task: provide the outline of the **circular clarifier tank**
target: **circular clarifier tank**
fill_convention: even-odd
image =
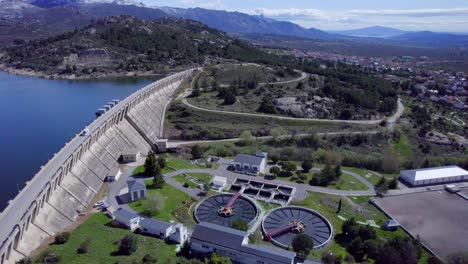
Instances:
[[[258,213],[258,209],[254,202],[247,198],[239,194],[222,194],[211,196],[201,201],[196,207],[194,213],[195,220],[198,222],[207,222],[224,226],[231,227],[233,222],[238,219],[241,220],[249,225],[256,219]]]
[[[328,244],[331,240],[333,236],[333,228],[327,219],[318,213],[308,208],[289,206],[275,209],[268,214],[264,219],[262,225],[263,232],[266,238],[274,244],[283,248],[290,248],[295,237],[300,234],[306,234],[314,241],[314,248],[320,248]]]

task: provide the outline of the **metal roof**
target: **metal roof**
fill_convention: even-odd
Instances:
[[[142,189],[146,189],[146,186],[143,180],[141,179],[130,178],[127,180],[127,184],[128,186],[129,192],[132,191],[140,190]]]
[[[236,163],[248,164],[260,166],[262,162],[264,159],[263,157],[255,156],[251,155],[239,154],[235,156],[234,161]]]
[[[242,231],[206,222],[202,222],[197,224],[191,236],[191,241],[197,240],[214,244],[225,247],[239,250],[244,239],[249,233]]]
[[[243,245],[242,247],[244,252],[250,253],[257,256],[260,256],[267,259],[271,259],[277,261],[282,261],[286,263],[291,263],[294,258],[295,258],[296,254],[295,252],[264,245]]]
[[[457,166],[446,166],[442,167],[426,168],[421,169],[407,170],[400,172],[401,176],[410,177],[415,181],[420,181],[425,180],[445,178],[452,177],[468,175],[468,171],[465,170]]]
[[[124,219],[129,220],[134,219],[139,217],[138,215],[134,213],[129,211],[122,208],[118,208],[114,213],[114,216],[118,216],[117,215]]]
[[[242,244],[245,238],[248,234],[247,232],[241,231],[223,226],[205,222],[201,222],[196,227],[191,237],[191,241],[198,241],[210,243],[242,252],[267,259],[271,259],[277,261],[282,261],[285,263],[291,263],[297,254],[293,252],[264,245],[254,245]]]

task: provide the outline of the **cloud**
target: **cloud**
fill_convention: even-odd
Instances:
[[[346,12],[354,15],[366,15],[389,16],[396,16],[419,17],[423,17],[446,16],[451,16],[468,15],[468,8],[453,8],[449,9],[421,9],[399,10],[386,9],[382,10],[353,10]]]

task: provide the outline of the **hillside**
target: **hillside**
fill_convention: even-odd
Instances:
[[[0,62],[6,70],[55,78],[91,78],[111,76],[134,75],[151,75],[165,72],[171,70],[195,66],[197,62],[201,62],[216,60],[226,60],[273,61],[276,57],[262,52],[250,45],[233,38],[220,31],[208,27],[196,21],[170,18],[165,18],[155,21],[146,21],[128,16],[121,16],[102,19],[82,29],[41,40],[36,40],[4,49]]]
[[[200,8],[191,8],[187,9],[166,7],[159,8],[170,16],[191,19],[204,23],[211,27],[224,31],[234,33],[251,33],[274,34],[292,36],[296,36],[308,38],[316,38],[321,39],[330,37],[328,33],[314,28],[307,29],[293,23],[285,21],[281,21],[261,16],[255,16],[237,12],[231,12],[220,10],[212,10]]]

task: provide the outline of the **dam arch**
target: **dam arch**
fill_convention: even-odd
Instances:
[[[117,104],[108,111],[86,126],[91,133],[87,136],[77,135],[50,159],[30,181],[0,215],[0,248],[1,264],[10,264],[24,257],[23,253],[29,254],[36,247],[49,236],[57,234],[76,220],[79,212],[85,210],[101,187],[108,173],[117,163],[116,156],[125,149],[136,148],[142,153],[146,153],[160,142],[163,128],[160,120],[164,120],[165,105],[172,101],[170,97],[184,80],[191,76],[198,69],[192,69],[166,77],[157,81],[135,92]],[[32,229],[31,224],[36,225]]]

